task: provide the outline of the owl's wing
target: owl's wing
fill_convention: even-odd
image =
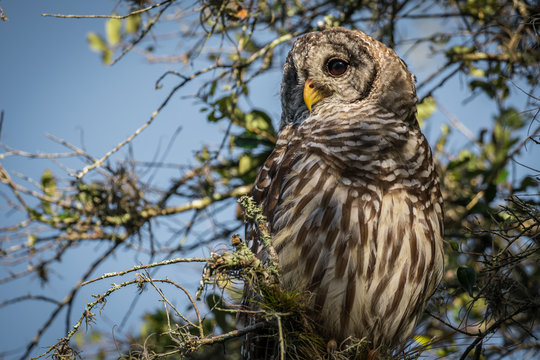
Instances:
[[[272,230],[272,221],[275,210],[280,200],[281,189],[285,178],[290,169],[291,161],[293,158],[299,143],[297,133],[297,129],[289,125],[281,131],[274,149],[260,170],[255,180],[251,195],[257,204],[262,206],[263,212],[267,219],[267,224],[271,233]],[[245,230],[246,240],[250,246],[251,250],[262,260],[264,259],[263,249],[257,238],[257,232],[253,225],[248,223]]]
[[[298,141],[296,136],[297,130],[290,125],[281,131],[274,149],[260,170],[254,184],[251,194],[257,204],[261,205],[268,222],[268,227],[271,232],[271,222],[275,209],[279,202],[282,184],[289,170],[291,161],[296,151]],[[256,333],[247,333],[244,339],[241,353],[244,360],[269,358],[275,343],[266,331],[262,329]],[[254,293],[245,285],[241,308],[249,311],[237,313],[237,326],[244,327],[255,324],[259,319],[253,314],[257,307],[253,299]],[[250,244],[251,249],[261,261],[265,259],[264,249],[259,242],[257,232],[252,224],[246,224],[246,239]]]
[[[291,162],[297,152],[299,144],[298,129],[289,124],[281,131],[274,149],[260,170],[256,178],[251,194],[256,203],[262,207],[263,214],[266,218],[269,231],[272,233],[272,222],[276,208],[280,201],[282,185],[290,170]],[[257,232],[251,224],[246,224],[246,240],[250,245],[252,252],[262,260],[264,259],[263,249],[257,238]]]
[[[281,189],[285,178],[290,169],[291,162],[295,155],[300,143],[298,140],[298,129],[293,127],[292,125],[288,125],[281,131],[274,149],[260,170],[254,184],[252,192],[252,196],[257,203],[262,206],[264,215],[266,216],[270,227],[274,212],[280,200]]]

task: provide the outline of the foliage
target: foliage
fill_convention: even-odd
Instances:
[[[520,166],[519,155],[540,142],[538,83],[540,76],[540,49],[537,29],[540,9],[533,1],[473,0],[431,1],[272,1],[204,0],[186,3],[175,0],[121,0],[115,14],[104,16],[105,34],[88,33],[88,46],[100,54],[104,64],[113,65],[135,49],[150,62],[167,61],[180,71],[167,71],[155,84],[163,88],[164,79],[175,81],[166,98],[144,125],[100,159],[65,141],[53,138],[71,152],[58,154],[31,154],[5,146],[0,158],[18,156],[57,161],[68,156],[81,160],[85,167],[62,175],[46,170],[39,181],[15,175],[0,163],[0,178],[12,208],[24,215],[24,220],[2,229],[1,256],[16,269],[0,280],[3,284],[36,274],[46,286],[54,269],[74,249],[95,241],[107,245],[107,250],[96,256],[78,283],[61,300],[36,293],[8,298],[0,306],[33,299],[50,302],[55,306],[35,338],[30,339],[21,359],[36,351],[42,335],[53,321],[63,316],[70,327],[61,340],[44,351],[58,358],[71,358],[82,352],[102,358],[139,358],[217,358],[238,359],[240,337],[263,328],[277,339],[277,355],[292,358],[309,351],[324,353],[325,345],[319,343],[302,305],[306,294],[286,293],[279,286],[279,267],[273,257],[261,262],[236,234],[244,226],[241,221],[229,220],[237,197],[248,193],[257,172],[276,142],[277,132],[273,125],[278,122],[250,102],[256,78],[279,73],[292,38],[309,31],[338,26],[361,29],[395,49],[401,55],[417,51],[433,58],[432,72],[419,78],[419,120],[424,128],[433,125],[435,115],[447,112],[441,92],[459,77],[469,89],[457,95],[473,103],[491,104],[481,119],[449,116],[433,146],[442,182],[445,205],[446,272],[443,284],[430,303],[415,340],[397,358],[416,358],[419,354],[460,359],[520,357],[540,353],[539,332],[540,267],[539,250],[538,169]],[[169,187],[158,189],[140,175],[147,170],[133,159],[119,160],[118,151],[135,140],[189,82],[199,86],[194,96],[207,123],[224,125],[225,134],[217,147],[204,146],[195,153],[191,166],[182,165],[183,175],[170,177]],[[106,313],[109,296],[135,286],[142,296],[151,291],[159,296],[164,308],[144,316],[141,332],[110,341],[98,331],[79,335],[96,321],[96,308]],[[169,278],[158,279],[146,269],[188,262],[205,263],[199,295],[206,300],[198,303],[187,288]],[[240,282],[246,281],[261,309],[261,321],[245,329],[234,329]],[[149,255],[149,264],[98,276],[95,269],[123,248]],[[159,27],[173,20],[183,41],[180,55],[157,55]],[[100,293],[81,310],[74,301],[81,288],[110,277],[129,276],[133,271],[139,274]],[[243,205],[249,221],[258,226],[271,256],[271,242],[255,205],[244,198]],[[173,244],[155,232],[158,224],[166,224],[184,239]],[[346,358],[362,347],[361,339],[341,346],[335,355]],[[179,310],[157,284],[170,287],[184,308]],[[193,250],[222,247],[205,258],[192,258]],[[475,134],[466,126],[478,123],[485,125]],[[424,31],[434,21],[444,21],[444,25]],[[82,314],[76,323],[71,320],[72,311]],[[196,226],[206,229],[199,236],[192,233]],[[232,246],[218,243],[233,238]],[[212,230],[208,218],[217,224]]]

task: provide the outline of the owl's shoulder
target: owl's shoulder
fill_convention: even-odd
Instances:
[[[274,149],[260,170],[254,184],[252,195],[255,201],[263,206],[265,217],[272,213],[279,199],[280,193],[281,183],[285,177],[290,168],[291,162],[300,146],[299,129],[291,124],[282,129],[279,136]]]

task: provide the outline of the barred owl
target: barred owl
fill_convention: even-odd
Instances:
[[[372,349],[399,347],[409,339],[427,301],[441,280],[443,268],[443,212],[438,180],[429,146],[416,121],[416,94],[413,76],[395,52],[362,32],[335,28],[302,36],[294,44],[285,63],[281,92],[282,113],[279,138],[274,150],[258,174],[252,194],[262,206],[280,263],[284,288],[307,290],[310,294],[314,318],[325,338],[339,343],[349,337],[367,338]]]

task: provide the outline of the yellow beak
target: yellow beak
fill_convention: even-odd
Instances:
[[[312,81],[309,78],[305,83],[303,95],[305,104],[310,112],[312,111],[312,106],[319,101],[327,96],[324,92],[316,88]]]

